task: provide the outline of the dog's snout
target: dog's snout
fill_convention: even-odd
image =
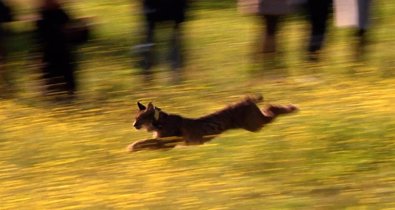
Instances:
[[[141,128],[141,124],[140,126],[137,122],[134,122],[133,125],[133,127],[137,128],[135,129],[140,129]]]

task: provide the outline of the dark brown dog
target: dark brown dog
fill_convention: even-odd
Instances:
[[[133,125],[136,129],[140,129],[144,128],[148,131],[153,133],[153,139],[142,140],[131,144],[128,148],[129,151],[135,151],[143,149],[150,149],[171,148],[181,143],[188,145],[202,144],[212,139],[226,130],[241,128],[253,132],[259,131],[264,125],[270,123],[278,116],[296,111],[297,107],[293,105],[282,106],[274,105],[269,105],[266,109],[262,110],[255,103],[262,101],[262,96],[258,97],[248,97],[237,103],[228,106],[223,109],[208,115],[198,118],[193,119],[173,114],[169,114],[156,107],[151,103],[145,106],[139,102],[137,104],[139,108],[135,121]]]

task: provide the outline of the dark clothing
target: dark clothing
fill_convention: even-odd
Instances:
[[[172,69],[175,70],[181,68],[183,64],[182,47],[181,28],[181,24],[176,24],[173,28],[172,34],[169,40],[169,56],[168,56],[170,63]],[[142,64],[142,68],[146,71],[150,70],[154,66],[156,57],[155,54],[155,41],[154,37],[155,33],[156,22],[146,22],[146,29],[145,34],[146,32],[145,48],[142,52],[144,59]]]
[[[277,35],[279,30],[280,22],[282,15],[263,15],[263,20],[265,27],[263,34],[263,43],[262,48],[260,51],[264,53],[272,53],[276,52],[277,44]]]
[[[281,18],[287,14],[291,12],[291,7],[288,0],[259,0],[259,13],[263,18],[263,25],[265,26],[263,34],[263,43],[261,51],[264,53],[272,53],[276,52],[277,40],[277,36],[279,29],[280,22]]]
[[[0,1],[0,63],[1,61],[3,56],[5,56],[5,50],[3,45],[5,33],[3,28],[2,25],[2,24],[7,22],[11,22],[13,18],[12,9],[1,0]]]
[[[13,15],[10,7],[3,2],[3,0],[0,0],[0,23],[8,22],[12,21],[13,17]]]
[[[187,0],[143,0],[143,5],[144,13],[146,17],[147,21],[152,22],[164,21],[171,20],[177,22],[175,23],[180,23],[184,21],[185,19],[185,12],[187,5]]]
[[[69,44],[66,37],[65,30],[66,25],[70,20],[69,16],[61,9],[55,9],[53,10],[45,10],[40,12],[41,18],[38,23],[38,31],[39,35],[38,37],[39,41],[42,45],[43,55],[44,55],[43,59],[47,62],[67,62],[70,60],[70,56],[71,52]]]
[[[275,15],[264,15],[264,19],[266,27],[266,34],[271,36],[275,36],[277,34],[278,28],[278,24],[280,20],[281,16]]]
[[[291,10],[290,3],[289,5],[289,0],[260,0],[259,5],[259,10],[260,14],[267,15],[283,15],[288,14]]]
[[[356,47],[356,55],[358,59],[362,58],[365,53],[366,49],[365,45],[367,44],[368,40],[367,35],[366,33],[369,27],[370,12],[372,1],[373,0],[358,0],[358,29],[356,34],[358,39],[358,43]]]
[[[367,30],[369,24],[370,10],[372,2],[372,0],[358,0],[358,25],[359,29]]]
[[[6,70],[5,65],[7,52],[5,44],[7,42],[5,29],[3,27],[3,23],[10,22],[13,20],[12,8],[5,4],[3,0],[0,0],[0,95],[4,96],[4,94],[8,95],[10,92],[11,84],[9,79],[8,78],[8,73]]]
[[[76,89],[76,85],[74,73],[75,71],[74,56],[72,46],[68,39],[66,31],[67,24],[70,22],[70,18],[64,10],[60,8],[55,8],[53,9],[44,9],[40,11],[41,19],[37,22],[38,32],[38,39],[42,53],[42,58],[44,66],[43,69],[43,76],[46,81],[50,91],[56,91],[54,92],[65,91],[72,95]]]
[[[325,34],[327,30],[327,22],[329,15],[332,3],[332,0],[308,0],[307,3],[307,8],[309,16],[309,20],[311,25],[311,29],[309,45],[308,50],[310,52],[315,52],[321,49],[325,38]]]
[[[185,14],[187,7],[187,0],[142,0],[143,11],[145,18],[145,29],[144,33],[145,39],[141,49],[140,50],[143,58],[141,66],[145,72],[145,73],[149,73],[149,71],[153,66],[155,62],[155,54],[154,50],[155,42],[155,32],[157,24],[159,24],[164,21],[171,22],[173,31],[169,41],[170,46],[169,59],[171,63],[171,68],[174,70],[180,69],[183,63],[182,52],[182,24],[185,20]]]

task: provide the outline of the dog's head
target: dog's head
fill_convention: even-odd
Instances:
[[[156,107],[150,102],[147,106],[147,107],[142,104],[138,101],[137,103],[139,110],[135,118],[133,125],[136,129],[140,129],[144,128],[148,131],[153,131],[157,129],[155,125],[155,121],[159,120],[160,109]]]

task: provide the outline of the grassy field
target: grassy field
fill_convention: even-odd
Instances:
[[[40,96],[36,70],[28,56],[29,43],[22,40],[28,36],[23,31],[28,23],[15,23],[16,34],[12,37],[15,48],[8,60],[9,77],[15,93],[13,97],[0,100],[0,209],[248,209],[395,209],[395,111],[392,107],[395,103],[395,49],[395,26],[393,19],[395,4],[388,0],[377,0],[375,9],[368,54],[364,60],[356,61],[352,53],[353,39],[351,30],[331,27],[328,41],[319,63],[305,62],[306,22],[299,17],[292,17],[283,22],[279,56],[261,65],[252,64],[250,57],[258,23],[253,17],[240,16],[234,7],[200,5],[193,10],[185,32],[188,60],[185,71],[185,81],[177,85],[170,85],[167,65],[161,65],[152,82],[146,83],[133,65],[134,60],[129,53],[130,47],[138,41],[138,7],[127,0],[74,1],[70,6],[76,16],[93,16],[96,24],[94,40],[80,49],[81,57],[79,76],[80,84],[79,98],[73,103],[53,103]],[[134,153],[127,153],[125,147],[134,141],[150,137],[149,133],[134,130],[132,125],[137,99],[145,103],[151,101],[166,111],[196,117],[216,110],[249,94],[263,94],[267,103],[279,104],[294,103],[302,110],[296,114],[282,117],[258,133],[251,133],[241,130],[229,131],[205,145],[179,148],[168,151],[146,151]]]

